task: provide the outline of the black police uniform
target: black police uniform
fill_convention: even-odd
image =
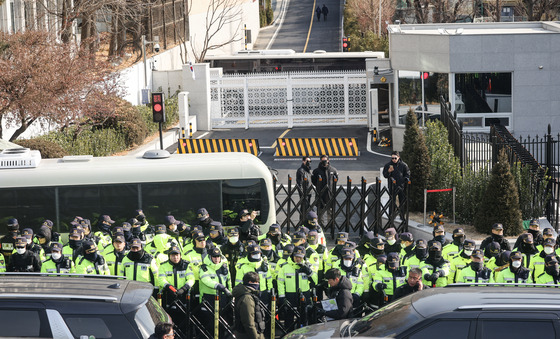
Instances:
[[[38,256],[34,253],[28,250],[23,254],[15,253],[12,255],[11,262],[8,264],[7,269],[8,272],[41,272],[41,262]]]

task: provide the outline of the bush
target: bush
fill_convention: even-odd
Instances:
[[[443,189],[456,187],[461,178],[461,168],[459,160],[454,154],[452,146],[448,141],[448,131],[440,120],[428,121],[426,125],[425,135],[428,151],[430,158],[430,180],[429,189]],[[447,192],[429,194],[428,205],[428,210],[435,210],[450,215],[453,211],[451,193]]]
[[[404,162],[408,164],[411,174],[410,179],[411,183],[408,197],[409,201],[409,209],[412,211],[423,211],[424,189],[427,188],[430,178],[430,158],[424,136],[419,127],[416,115],[412,109],[407,114],[403,150],[401,157]]]
[[[547,189],[549,185],[549,181],[546,173],[542,173],[543,179],[539,179],[539,176],[531,170],[530,166],[523,166],[519,163],[516,163],[511,170],[518,188],[519,198],[519,203],[523,220],[528,220],[541,217],[545,213],[546,203],[550,197]]]
[[[485,193],[481,202],[474,221],[474,225],[478,232],[489,234],[491,231],[491,225],[495,223],[502,223],[504,226],[504,236],[510,236],[517,235],[523,231],[518,191],[514,178],[510,170],[510,165],[505,151],[502,149],[499,154],[498,162],[493,166],[491,175]]]
[[[456,217],[458,222],[468,224],[474,224],[475,217],[485,194],[489,178],[487,167],[481,168],[477,171],[473,170],[469,163],[463,170],[463,177],[457,182],[456,199]]]
[[[53,132],[39,138],[57,143],[70,154],[75,155],[109,156],[122,151],[126,149],[125,136],[113,128],[97,129],[88,128],[90,129],[82,130],[78,135],[74,134],[74,129],[69,129],[64,132]]]
[[[42,158],[60,158],[69,154],[62,147],[56,143],[51,141],[37,138],[33,139],[26,139],[16,140],[15,143],[21,146],[34,150],[40,151]]]

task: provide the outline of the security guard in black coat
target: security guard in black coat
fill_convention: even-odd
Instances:
[[[34,253],[28,250],[27,249],[27,242],[25,237],[17,237],[15,245],[16,251],[12,256],[11,260],[7,267],[8,272],[41,272],[41,262],[38,256]]]

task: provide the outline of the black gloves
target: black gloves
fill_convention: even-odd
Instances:
[[[424,279],[428,281],[434,282],[440,277],[440,273],[439,271],[432,274],[427,273],[424,275]]]
[[[358,277],[360,273],[360,268],[357,266],[355,266],[352,271],[352,275],[355,275],[353,276]]]
[[[267,261],[263,261],[259,269],[260,271],[264,272],[268,272],[269,266],[268,267],[268,263]]]
[[[446,274],[444,270],[443,269],[439,269],[438,271],[437,269],[437,272],[439,276],[440,277],[444,277]]]
[[[224,292],[222,291],[226,290],[226,287],[222,284],[217,284],[215,288],[216,288],[216,290]]]
[[[190,286],[186,285],[184,286],[178,290],[176,294],[178,295],[176,296],[181,296],[186,293],[188,292],[189,288],[189,287]]]
[[[377,291],[380,291],[387,288],[388,287],[387,284],[383,283],[377,283],[376,288]]]
[[[300,273],[301,272],[309,276],[311,276],[313,272],[310,266],[308,265],[302,265],[300,269]]]

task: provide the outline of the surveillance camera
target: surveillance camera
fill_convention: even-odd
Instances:
[[[160,50],[160,46],[157,42],[154,46],[154,48],[155,52],[159,52]]]

